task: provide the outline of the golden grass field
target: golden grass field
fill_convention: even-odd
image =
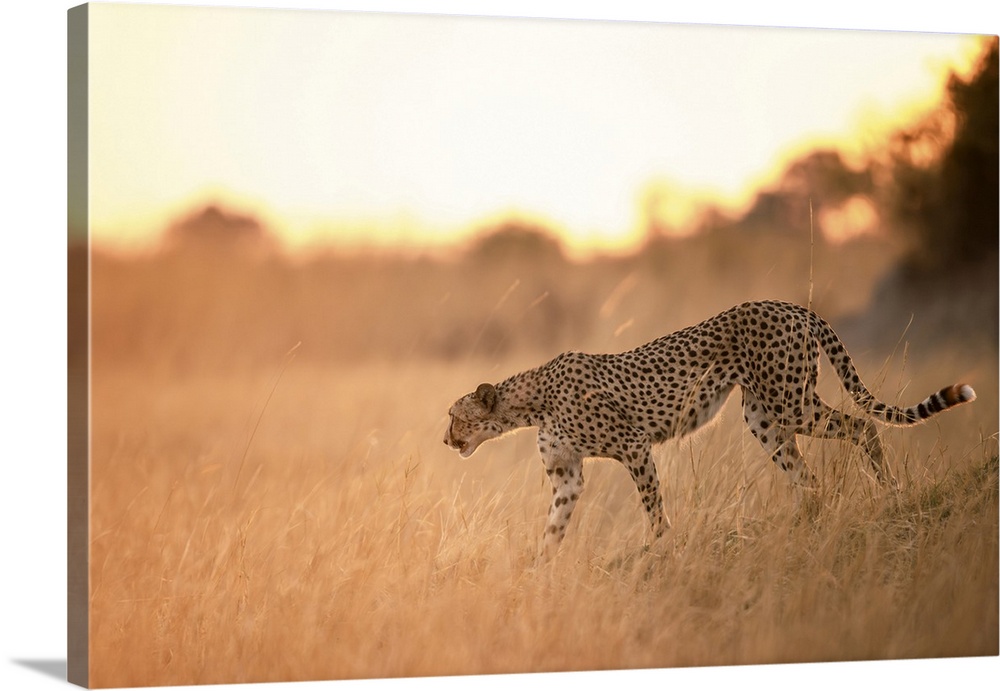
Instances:
[[[166,282],[157,262],[140,268],[94,262],[90,669],[93,686],[130,686],[982,655],[998,654],[997,357],[994,348],[913,342],[889,352],[847,343],[867,384],[889,402],[913,403],[944,385],[966,379],[980,398],[915,430],[885,429],[883,439],[900,491],[881,490],[869,480],[861,451],[835,442],[803,440],[803,450],[823,485],[812,514],[795,508],[790,490],[742,423],[736,394],[710,428],[655,450],[672,530],[652,543],[637,493],[625,470],[612,461],[586,463],[587,485],[557,559],[540,566],[534,563],[550,493],[529,429],[487,444],[465,461],[442,443],[449,404],[484,380],[495,381],[570,348],[620,350],[715,313],[740,292],[805,300],[808,270],[751,284],[733,273],[714,290],[682,294],[668,281],[708,287],[710,279],[632,266],[591,267],[556,276],[513,265],[491,272],[413,264],[354,276],[310,269],[229,268],[222,279],[187,268]],[[868,266],[840,293],[836,276],[849,275],[850,250],[842,252],[844,264],[816,262],[816,306],[830,318],[861,305],[880,267]],[[554,317],[538,314],[551,304],[588,327],[577,335],[572,320],[547,334]],[[315,344],[368,335],[336,357],[322,357]],[[820,391],[832,404],[844,405],[824,360]],[[248,326],[233,314],[262,314],[273,328]]]

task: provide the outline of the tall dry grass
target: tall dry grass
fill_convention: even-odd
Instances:
[[[153,685],[998,654],[997,359],[930,347],[923,355],[855,352],[862,375],[886,399],[911,402],[961,377],[976,385],[980,400],[913,430],[888,430],[882,435],[902,489],[886,492],[871,484],[860,451],[831,441],[802,444],[824,487],[812,513],[796,509],[784,481],[743,426],[735,395],[711,428],[658,449],[657,458],[672,531],[652,543],[636,491],[625,471],[614,462],[588,461],[586,489],[557,560],[539,567],[534,560],[550,494],[529,430],[486,445],[465,461],[441,443],[449,403],[475,386],[538,363],[544,350],[562,347],[561,335],[537,348],[484,349],[451,357],[413,347],[427,310],[397,319],[396,328],[409,353],[320,359],[305,343],[293,358],[284,356],[298,329],[316,335],[323,309],[301,307],[311,283],[291,273],[292,285],[248,282],[220,303],[196,280],[149,283],[149,272],[95,274],[95,330],[91,544],[91,681],[94,686]],[[428,285],[439,327],[484,340],[492,324],[534,324],[531,290],[522,305],[502,300],[509,275],[496,277],[469,325],[439,306],[471,299],[442,275],[413,272],[362,304],[338,308],[362,315],[407,286]],[[587,338],[613,346],[647,326],[656,282],[633,267],[594,285],[573,274],[564,278],[590,299],[597,326]],[[294,306],[265,345],[236,328],[256,358],[217,365],[230,350],[225,328],[201,337],[181,321],[157,333],[178,302],[197,324],[202,312],[269,310],[272,302]],[[375,317],[335,322],[338,329],[393,329]],[[837,403],[836,383],[824,377],[820,390]],[[455,310],[466,320],[474,312],[465,302]],[[132,336],[105,332],[132,326]],[[631,317],[642,324],[617,331]]]
[[[627,474],[613,462],[587,463],[588,486],[559,559],[539,569],[533,560],[549,494],[528,432],[494,443],[464,462],[439,443],[449,396],[477,378],[473,368],[398,366],[320,370],[290,365],[249,439],[271,381],[196,380],[147,382],[144,395],[122,396],[113,376],[95,391],[96,428],[115,426],[95,438],[92,564],[92,655],[95,685],[168,684],[994,654],[997,650],[997,473],[995,439],[979,440],[971,411],[911,439],[888,435],[903,490],[886,494],[867,482],[859,453],[830,442],[810,444],[807,453],[823,479],[822,507],[810,518],[796,512],[786,490],[730,404],[720,423],[691,440],[666,445],[658,458],[674,530],[648,547],[644,515]]]

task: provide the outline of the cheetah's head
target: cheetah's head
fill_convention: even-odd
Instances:
[[[493,384],[483,383],[474,392],[464,396],[454,403],[449,411],[450,421],[444,439],[445,444],[457,450],[463,458],[469,457],[483,442],[501,435],[504,429],[496,415],[498,395]]]

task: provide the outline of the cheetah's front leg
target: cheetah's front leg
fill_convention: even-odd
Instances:
[[[672,525],[664,512],[657,471],[652,456],[650,443],[645,438],[626,445],[620,459],[629,471],[639,493],[650,522],[654,537],[659,537]]]
[[[553,493],[546,524],[540,556],[544,562],[554,556],[564,536],[574,508],[583,491],[584,481],[582,470],[582,456],[567,449],[553,448],[540,433],[539,443],[545,468],[553,488]]]

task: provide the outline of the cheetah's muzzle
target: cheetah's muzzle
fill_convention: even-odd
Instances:
[[[444,441],[446,445],[457,450],[460,454],[464,454],[465,449],[467,448],[468,442],[445,439]]]

